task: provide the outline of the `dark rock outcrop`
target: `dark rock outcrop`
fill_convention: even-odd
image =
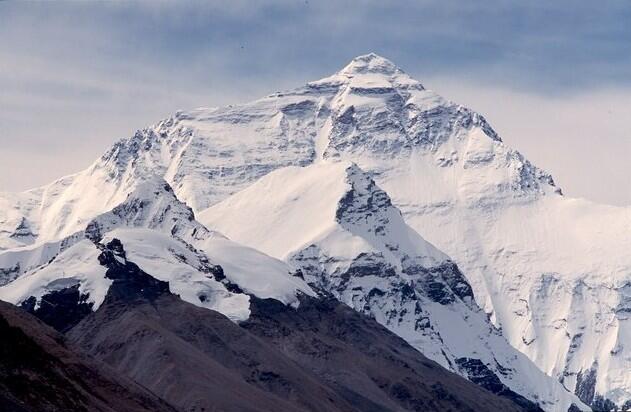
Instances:
[[[542,409],[532,402],[512,390],[502,383],[498,376],[482,362],[478,359],[464,358],[460,358],[455,360],[458,367],[464,370],[471,381],[497,395],[510,399],[517,404],[523,407],[525,410],[532,411],[542,412]]]
[[[65,332],[77,324],[84,317],[92,312],[93,304],[88,301],[89,296],[80,292],[78,283],[74,285],[50,292],[41,297],[40,303],[38,306],[35,298],[31,296],[20,305],[25,310],[34,315],[45,323],[61,332]]]

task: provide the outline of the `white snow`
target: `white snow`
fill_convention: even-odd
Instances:
[[[218,282],[209,274],[203,272],[202,254],[193,252],[182,242],[166,234],[153,230],[134,228],[132,229],[116,229],[107,233],[103,240],[104,244],[114,238],[119,239],[122,243],[129,261],[137,264],[143,271],[160,280],[169,282],[170,291],[189,303],[217,311],[225,315],[234,321],[246,320],[249,316],[249,296],[229,292],[222,283]]]
[[[5,251],[0,251],[0,270],[8,271],[12,272],[10,277],[4,281],[0,280],[0,287],[13,277],[17,277],[23,274],[46,264],[61,252],[75,243],[81,240],[82,236],[78,233],[65,239],[41,244],[30,245],[9,249]]]
[[[256,250],[236,243],[230,240],[219,237],[211,237],[198,245],[211,260],[222,267],[227,278],[240,286],[243,290],[260,298],[272,298],[289,305],[297,305],[299,293],[315,297],[313,290],[301,279],[292,275],[292,269],[285,263]]]
[[[256,183],[218,205],[199,214],[197,218],[208,227],[212,227],[225,234],[233,240],[255,248],[271,256],[283,259],[297,247],[301,246],[315,238],[326,237],[335,227],[335,216],[338,201],[349,188],[345,180],[345,170],[351,165],[348,163],[321,163],[306,168],[290,167],[272,172]],[[223,229],[229,229],[230,233],[225,233]]]
[[[20,303],[32,296],[36,298],[38,306],[42,296],[50,292],[79,284],[80,294],[89,294],[87,301],[93,303],[93,310],[97,309],[103,301],[112,281],[105,277],[106,268],[99,264],[97,257],[101,253],[93,243],[87,240],[82,240],[59,254],[51,263],[40,269],[32,270],[14,281],[0,288],[0,299],[16,304]]]

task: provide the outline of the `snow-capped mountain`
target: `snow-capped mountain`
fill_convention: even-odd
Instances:
[[[104,247],[115,239],[123,244],[125,255],[118,257],[123,261],[130,261],[159,280],[169,282],[170,290],[188,302],[220,312],[234,320],[246,320],[249,315],[249,294],[262,298],[274,298],[286,304],[297,304],[299,294],[315,295],[302,279],[292,275],[291,270],[286,264],[249,248],[236,244],[218,233],[212,232],[195,220],[193,211],[177,199],[170,186],[162,178],[151,178],[139,184],[124,202],[89,222],[85,229],[61,240],[2,253],[0,260],[4,266],[17,268],[16,279],[0,288],[0,299],[36,310],[51,310],[47,306],[63,296],[73,295],[72,301],[78,316],[96,310],[103,301],[112,282],[106,275],[107,268],[100,259]]]
[[[59,248],[63,249],[63,239],[83,231],[91,220],[121,204],[146,176],[157,174],[168,182],[176,195],[198,214],[222,201],[276,169],[289,166],[306,166],[324,159],[352,161],[371,176],[403,214],[405,223],[454,260],[472,287],[476,300],[512,345],[527,355],[541,370],[557,379],[587,403],[607,406],[609,401],[621,406],[631,399],[631,350],[626,341],[631,340],[631,256],[631,210],[563,197],[550,176],[505,145],[481,115],[432,93],[384,58],[372,54],[358,57],[338,73],[295,90],[274,94],[248,104],[181,112],[116,144],[87,170],[25,193],[0,194],[0,249],[8,249],[0,255],[0,279],[7,283]],[[7,253],[25,255],[18,261],[6,257]]]
[[[513,395],[517,400],[522,395],[546,409],[567,411],[571,404],[581,403],[551,377],[547,376],[522,354],[515,350],[491,324],[486,314],[476,305],[471,288],[455,264],[405,223],[401,214],[384,191],[364,172],[354,164],[344,161],[322,161],[310,166],[283,168],[272,172],[247,188],[205,211],[199,218],[210,226],[218,228],[230,238],[287,261],[301,272],[308,283],[331,294],[351,307],[372,317],[435,361],[495,392],[514,390]]]
[[[181,411],[219,408],[229,411],[255,410],[260,411],[362,411],[367,409],[388,410],[460,409],[533,411],[537,406],[508,391],[494,394],[435,364],[373,320],[328,297],[320,298],[287,264],[232,241],[198,223],[191,209],[177,199],[169,185],[160,178],[149,178],[135,187],[124,202],[89,222],[85,229],[59,241],[4,252],[3,259],[22,259],[17,279],[0,288],[0,298],[12,301],[65,334],[55,336],[59,342],[75,342],[74,352],[84,351],[151,391],[151,395]],[[16,342],[4,342],[10,355]],[[26,319],[30,315],[16,308],[12,309]],[[18,393],[9,386],[9,397]],[[0,406],[7,406],[1,393]],[[79,407],[67,406],[63,409],[75,410]],[[41,365],[28,360],[21,363]],[[156,409],[148,398],[146,404]],[[139,409],[122,407],[121,411]],[[42,260],[45,253],[53,257]]]

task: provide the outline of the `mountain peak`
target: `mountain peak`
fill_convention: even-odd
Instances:
[[[229,238],[258,249],[276,258],[286,259],[302,247],[316,243],[337,249],[340,244],[350,245],[348,259],[355,258],[361,248],[382,254],[393,261],[400,261],[402,255],[409,255],[434,267],[449,258],[437,250],[409,228],[387,194],[374,181],[371,176],[354,163],[343,160],[339,161],[331,159],[303,167],[292,166],[275,170],[242,191],[201,213],[199,217],[200,221],[220,231],[227,230]],[[301,231],[287,231],[273,235],[269,228],[280,226],[280,221],[288,228],[300,224]],[[272,192],[276,196],[266,196]],[[338,265],[342,260],[336,259]]]
[[[355,57],[343,68],[331,76],[315,81],[308,83],[308,86],[317,88],[333,86],[350,85],[354,88],[365,89],[382,89],[393,88],[424,90],[420,82],[412,78],[392,62],[385,58],[374,53],[370,53]]]
[[[390,75],[403,72],[393,63],[387,59],[374,53],[368,53],[370,54],[361,55],[356,57],[338,73],[343,74],[350,75],[370,73]]]
[[[170,185],[165,181],[163,177],[156,175],[150,175],[152,176],[145,177],[144,180],[137,184],[135,188],[128,194],[127,201],[133,199],[148,200],[152,200],[164,194],[169,194],[170,198],[175,198],[175,195]]]
[[[212,233],[196,221],[192,209],[178,199],[170,186],[163,178],[156,176],[150,176],[136,186],[124,202],[115,207],[110,211],[96,217],[88,225],[86,229],[86,237],[99,242],[102,234],[119,227],[142,227],[152,229],[162,228],[173,236],[182,237],[187,240],[205,238]]]

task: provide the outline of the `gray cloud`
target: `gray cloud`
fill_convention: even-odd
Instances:
[[[500,129],[505,139],[528,154],[565,180],[566,192],[614,203],[631,203],[631,194],[606,194],[601,187],[590,189],[569,176],[581,174],[575,159],[584,159],[584,148],[591,144],[608,145],[616,153],[628,148],[629,135],[624,136],[622,115],[591,109],[589,101],[625,105],[631,85],[631,3],[627,0],[614,0],[603,3],[564,0],[519,2],[494,0],[484,2],[440,1],[282,1],[268,2],[235,1],[227,2],[0,2],[0,189],[15,190],[47,182],[53,177],[85,167],[114,140],[183,108],[226,104],[258,97],[272,91],[293,87],[335,71],[356,55],[373,51],[390,58],[415,77],[449,97],[478,108]],[[581,133],[586,124],[572,124],[537,110],[544,105],[548,111],[563,110],[570,116],[592,113],[593,135]],[[537,136],[549,136],[549,144],[523,134],[525,123],[516,120],[538,116]],[[554,155],[562,166],[549,164],[544,154],[561,148],[567,136],[575,135],[580,143]],[[35,161],[44,166],[34,170],[28,166]],[[621,170],[612,169],[615,181]],[[514,105],[515,113],[502,109]]]

